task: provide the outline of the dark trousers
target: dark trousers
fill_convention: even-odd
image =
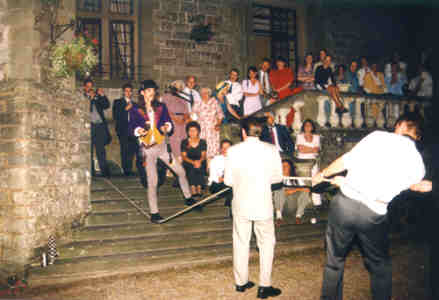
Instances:
[[[347,197],[341,193],[338,193],[331,202],[326,235],[327,251],[327,261],[323,275],[323,282],[321,299],[340,300],[343,298],[343,277],[345,260],[348,254],[354,239],[358,242],[363,255],[365,265],[370,275],[372,300],[391,300],[392,278],[391,260],[389,254],[389,227],[387,215],[378,215],[363,204],[357,201]]]
[[[223,183],[212,182],[212,183],[209,188],[210,193],[212,193],[213,194],[218,192],[225,188],[227,188],[227,186]],[[231,207],[231,202],[233,197],[233,193],[231,189],[220,196],[225,198],[224,206]]]
[[[132,165],[134,156],[136,156],[136,166],[139,173],[140,173],[140,170],[144,170],[142,164],[142,160],[141,156],[139,152],[139,146],[135,138],[127,135],[128,136],[118,135],[120,146],[121,163],[124,174],[128,175],[128,174],[132,173]]]
[[[106,124],[102,123],[97,124],[91,123],[91,142],[92,140],[91,147],[91,171],[93,176],[95,175],[94,160],[94,150],[96,151],[96,155],[101,173],[101,174],[105,176],[110,174],[106,159],[105,141],[107,141],[108,135],[106,128],[105,129]]]

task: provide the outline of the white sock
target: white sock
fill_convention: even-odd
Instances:
[[[280,210],[276,210],[276,218],[278,219],[282,219],[282,214]]]

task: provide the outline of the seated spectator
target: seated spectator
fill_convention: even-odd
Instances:
[[[309,192],[310,192],[309,188],[303,187],[299,187],[305,185],[302,180],[296,180],[284,178],[282,188],[273,192],[273,198],[275,206],[276,216],[276,225],[278,226],[284,223],[283,217],[283,213],[286,203],[289,211],[290,212],[295,210],[296,216],[296,224],[301,224],[303,215],[306,207],[310,202]],[[295,174],[292,162],[285,158],[282,162],[283,176],[287,177],[294,176]]]
[[[354,60],[353,60],[350,65],[349,70],[346,71],[345,76],[346,83],[350,84],[348,91],[354,93],[360,92],[359,91],[359,84],[357,75],[357,71],[358,63]]]
[[[385,76],[385,81],[388,93],[395,95],[403,95],[403,89],[404,83],[405,85],[407,81],[405,76],[403,72],[399,71],[399,69],[397,63],[392,63],[391,68],[391,72],[390,76]]]
[[[209,162],[214,156],[218,154],[219,145],[220,137],[220,128],[222,121],[224,117],[223,112],[220,106],[215,98],[211,97],[211,88],[201,88],[201,101],[195,102],[192,110],[195,117],[196,115],[196,121],[200,124],[201,130],[200,137],[207,142],[207,161]]]
[[[321,49],[319,53],[319,61],[315,63],[313,68],[314,76],[318,67],[323,65],[327,55],[327,50],[325,49]],[[333,72],[335,72],[335,66],[334,62],[331,61],[331,62],[330,66]]]
[[[228,148],[232,145],[232,141],[226,139],[221,141],[220,150],[220,154],[214,157],[211,161],[209,167],[209,176],[208,181],[209,189],[212,194],[216,193],[223,189],[227,187],[224,183],[225,156],[226,158]],[[233,195],[231,190],[224,195],[225,199],[224,206],[229,207],[229,213],[231,217],[231,203]]]
[[[432,97],[433,91],[433,82],[432,77],[425,67],[426,66],[420,65],[419,68],[418,76],[417,76],[410,81],[409,88],[410,94],[421,97]]]
[[[344,113],[348,111],[344,106],[340,94],[340,92],[336,84],[335,77],[332,70],[330,66],[331,64],[331,56],[327,54],[324,64],[318,67],[315,74],[315,80],[316,88],[319,90],[327,91],[331,98],[334,102],[336,106],[336,111],[339,113]]]
[[[206,141],[200,138],[200,126],[197,122],[191,121],[186,126],[186,130],[188,137],[181,142],[181,151],[183,159],[183,166],[186,172],[186,175],[191,189],[192,197],[201,197],[201,188],[205,186],[204,178],[206,174],[206,150],[207,148]]]
[[[403,77],[407,78],[407,64],[404,62],[400,60],[400,56],[398,52],[395,52],[391,61],[385,65],[384,72],[385,77],[386,77],[390,78],[392,75],[392,64],[395,64],[397,69],[397,72],[402,74]]]
[[[294,74],[291,68],[288,67],[285,59],[279,56],[276,61],[276,69],[271,70],[269,76],[272,87],[275,92],[278,93],[278,99],[281,100],[286,98],[299,92],[304,89],[301,87],[295,88],[291,88],[291,86],[294,82]]]
[[[301,86],[306,90],[313,90],[315,89],[314,80],[314,73],[313,58],[312,54],[307,54],[305,58],[305,60],[304,65],[300,65],[298,71],[298,80]]]
[[[244,94],[244,106],[243,104],[244,112],[244,116],[249,115],[261,109],[262,108],[261,95],[263,95],[263,91],[260,83],[257,77],[257,69],[253,66],[248,67],[247,79],[242,81],[242,86]]]
[[[371,70],[368,64],[368,61],[366,57],[361,57],[360,61],[361,65],[361,68],[358,70],[357,75],[359,86],[362,90],[363,88],[364,82],[364,78],[367,73],[371,72]]]
[[[189,102],[184,99],[179,97],[177,93],[166,92],[162,97],[161,100],[162,103],[166,104],[169,114],[174,125],[173,131],[173,135],[169,136],[169,142],[173,153],[177,159],[181,162],[181,153],[180,149],[182,140],[184,139],[186,135],[185,128],[186,124],[189,119],[189,108],[188,104]],[[173,82],[172,81],[171,86],[175,88],[177,92],[182,92],[186,84],[181,80],[177,80]]]
[[[260,138],[262,141],[270,143],[276,146],[280,153],[282,157],[291,158],[293,154],[294,148],[294,143],[292,139],[289,131],[287,127],[280,124],[276,124],[274,116],[272,112],[266,112],[265,115],[267,118],[266,125],[263,127]]]
[[[336,82],[339,83],[346,83],[345,72],[345,66],[341,64],[336,67]]]
[[[387,89],[385,84],[384,77],[383,73],[378,71],[378,67],[377,63],[373,63],[371,66],[371,71],[367,73],[364,77],[364,81],[363,88],[366,93],[373,94],[382,94],[387,93]]]
[[[296,154],[297,158],[302,159],[316,159],[320,151],[321,144],[320,143],[320,135],[316,134],[316,128],[314,123],[311,119],[307,119],[302,123],[301,133],[297,135],[296,142]],[[321,198],[320,194],[313,193],[312,198],[313,204],[317,206],[321,205]],[[319,167],[317,161],[316,161],[311,170],[311,177],[318,173]]]

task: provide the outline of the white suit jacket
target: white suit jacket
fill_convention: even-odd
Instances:
[[[276,147],[268,143],[263,142],[255,137],[248,137],[245,141],[233,146],[228,149],[225,165],[224,183],[233,188],[233,196],[232,207],[233,215],[242,217],[251,220],[265,220],[273,218],[273,209],[271,184],[282,182],[282,166],[280,154]]]

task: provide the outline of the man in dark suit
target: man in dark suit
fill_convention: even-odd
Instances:
[[[112,109],[113,119],[115,122],[115,128],[119,141],[120,145],[121,163],[124,175],[128,176],[132,175],[132,164],[134,156],[136,155],[136,163],[137,169],[141,178],[145,178],[146,177],[141,175],[145,173],[142,163],[142,160],[139,154],[139,147],[135,138],[129,135],[128,130],[129,113],[126,109],[127,105],[132,102],[132,92],[133,88],[131,84],[128,83],[122,86],[123,93],[123,97],[114,101]]]
[[[283,125],[275,123],[275,119],[273,113],[268,112],[264,114],[267,118],[267,123],[264,127],[262,131],[261,138],[262,141],[270,143],[276,146],[276,147],[280,152],[281,156],[292,157],[294,150],[294,144],[289,131],[287,127]]]
[[[84,93],[90,101],[91,131],[91,170],[92,176],[95,176],[94,161],[94,148],[96,151],[96,156],[98,160],[99,167],[101,171],[101,175],[105,177],[110,177],[110,173],[106,158],[105,146],[111,142],[111,137],[105,117],[104,110],[109,108],[110,104],[101,87],[96,91],[93,87],[93,83],[90,79],[84,80]]]

